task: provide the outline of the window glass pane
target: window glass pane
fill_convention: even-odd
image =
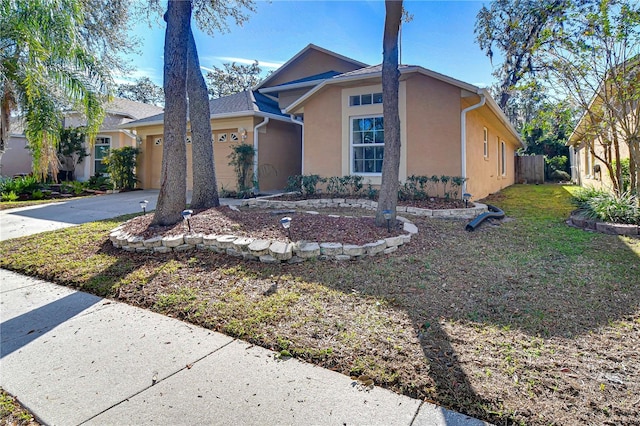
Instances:
[[[368,131],[363,133],[363,143],[373,143],[374,141],[374,133],[370,131]]]
[[[353,134],[353,144],[361,144],[362,142],[362,133],[357,131],[354,131]]]
[[[109,150],[109,146],[105,145],[95,145],[95,158],[96,160],[104,158],[108,156]]]
[[[383,103],[382,93],[374,93],[373,96],[373,103],[375,104],[379,104]]]
[[[356,106],[360,105],[360,96],[358,95],[354,95],[356,96],[350,96],[350,106]]]
[[[382,131],[376,131],[375,134],[375,142],[378,143],[384,143],[384,132]]]
[[[384,128],[384,122],[383,117],[378,117],[374,119],[375,127],[376,130],[383,130]]]
[[[372,104],[372,95],[370,94],[363,94],[362,96],[361,94],[362,105]]]

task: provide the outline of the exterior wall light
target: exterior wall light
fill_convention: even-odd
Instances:
[[[189,232],[191,232],[190,219],[193,213],[193,210],[183,210],[181,213],[183,220],[187,222]]]
[[[140,206],[143,212],[143,215],[146,214],[146,208],[149,202],[147,201],[149,200],[144,200],[139,202]]]

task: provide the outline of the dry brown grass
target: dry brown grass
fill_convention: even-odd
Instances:
[[[507,211],[508,219],[500,223],[485,223],[474,233],[464,231],[465,221],[414,219],[420,232],[410,243],[391,255],[344,263],[317,261],[294,265],[267,265],[251,263],[208,252],[190,252],[165,256],[125,253],[110,246],[106,232],[116,224],[110,220],[0,244],[0,265],[170,315],[351,375],[367,374],[379,385],[499,424],[640,424],[640,240],[592,233],[568,227],[563,223],[571,209],[567,189],[560,186],[514,186],[489,200]]]

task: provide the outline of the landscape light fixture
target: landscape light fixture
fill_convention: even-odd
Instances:
[[[382,213],[385,219],[386,219],[387,225],[388,233],[390,233],[390,222],[392,215],[392,211],[390,210],[383,210]]]
[[[189,232],[191,232],[190,219],[193,213],[193,210],[183,210],[181,213],[183,218],[187,223]]]
[[[146,214],[146,208],[149,202],[147,201],[149,200],[142,200],[144,201],[140,201],[140,206],[143,212],[143,215]]]
[[[287,234],[290,241],[291,239],[291,231],[290,227],[292,219],[290,218],[292,217],[282,217],[284,218],[280,219],[280,222],[282,226],[287,232]]]
[[[465,208],[468,208],[468,202],[472,196],[472,194],[468,193],[464,193],[463,195],[463,199],[465,204]]]

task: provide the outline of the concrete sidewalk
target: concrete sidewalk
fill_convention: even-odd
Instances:
[[[481,425],[485,423],[451,411],[379,388],[363,390],[347,376],[292,359],[284,361],[276,360],[274,352],[155,313],[0,269],[0,386],[21,401],[42,423],[56,425],[152,424],[271,425],[293,424],[306,425],[346,424],[407,425]]]

